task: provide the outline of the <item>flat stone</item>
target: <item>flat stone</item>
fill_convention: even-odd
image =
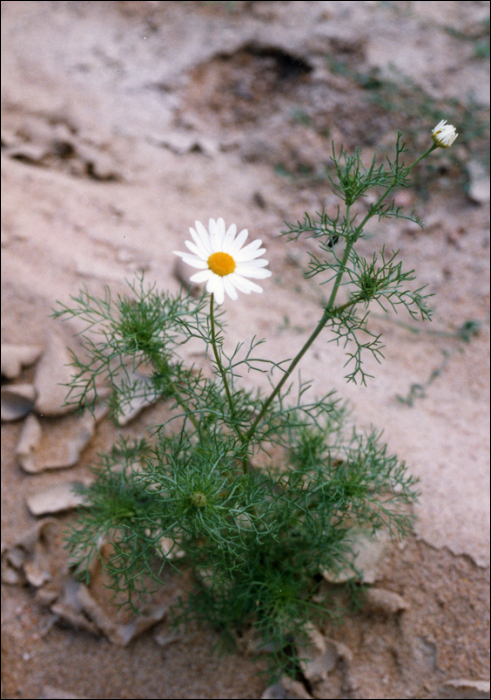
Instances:
[[[78,463],[81,454],[90,442],[94,436],[97,422],[107,413],[108,407],[101,403],[96,409],[93,415],[87,411],[83,416],[64,416],[44,430],[40,421],[32,414],[28,415],[17,449],[17,458],[22,468],[29,473],[38,473],[50,469],[58,469],[71,467]]]
[[[37,393],[35,409],[39,414],[49,416],[62,415],[74,411],[74,405],[66,405],[65,401],[68,393],[68,385],[72,381],[73,369],[69,366],[72,361],[64,340],[60,335],[54,333],[51,337],[47,348],[37,367],[34,383]]]
[[[441,689],[438,696],[444,700],[488,700],[490,697],[490,681],[479,681],[462,679],[450,680],[445,683]]]
[[[28,508],[32,515],[39,516],[51,513],[56,513],[74,509],[86,503],[83,497],[74,491],[74,487],[82,482],[72,481],[61,483],[40,492],[29,496],[26,501]]]

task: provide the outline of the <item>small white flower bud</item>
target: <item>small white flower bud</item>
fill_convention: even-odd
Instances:
[[[438,146],[442,148],[447,148],[451,146],[457,137],[458,135],[454,126],[446,123],[446,120],[441,120],[438,124],[432,131],[432,136],[434,143]]]

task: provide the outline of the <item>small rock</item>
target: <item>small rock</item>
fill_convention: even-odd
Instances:
[[[56,599],[51,605],[51,612],[78,628],[88,631],[98,636],[102,633],[112,644],[125,647],[137,636],[164,619],[167,613],[168,605],[160,603],[153,603],[149,605],[137,615],[133,615],[129,610],[117,610],[112,602],[104,601],[107,585],[107,581],[104,576],[104,566],[100,558],[95,556],[89,566],[90,588],[75,579],[70,575],[65,576]],[[103,561],[107,561],[109,553],[113,551],[111,545],[107,545],[101,540],[96,544]],[[102,591],[102,602],[100,595]]]
[[[34,406],[36,395],[34,386],[27,384],[15,384],[1,387],[1,421],[14,421],[24,417],[31,412]]]
[[[135,638],[162,620],[167,613],[167,606],[161,605],[154,607],[152,611],[146,615],[136,616],[127,624],[114,625],[112,630],[107,635],[109,641],[115,645],[125,647]]]
[[[85,165],[85,174],[94,179],[100,181],[119,181],[123,178],[118,171],[118,167],[109,153],[85,143],[79,143],[77,146],[77,154],[81,160]]]
[[[30,584],[35,587],[39,587],[52,580],[52,553],[49,546],[56,536],[58,524],[54,519],[48,518],[39,522],[21,535],[19,539],[15,542],[2,553],[2,574],[4,569],[4,562],[15,570],[23,573]]]
[[[8,547],[2,543],[1,570],[1,582],[10,585],[22,585],[25,581],[20,573],[21,569],[26,557],[26,553],[20,548],[15,546],[11,548]]]
[[[367,607],[375,611],[379,611],[388,614],[395,614],[410,607],[403,597],[393,592],[380,588],[369,588],[366,594],[367,600]]]
[[[151,381],[148,377],[128,369],[127,374],[122,373],[121,378],[123,381],[127,382],[132,386],[138,385],[139,389],[132,391],[133,396],[129,402],[126,402],[120,407],[121,411],[117,417],[117,423],[121,426],[125,426],[132,420],[145,408],[155,403],[161,398],[161,394],[155,392]]]
[[[158,145],[168,149],[176,154],[181,155],[191,152],[199,152],[209,156],[214,156],[219,150],[217,143],[210,139],[201,136],[197,134],[192,134],[188,132],[181,132],[175,131],[167,133],[165,137],[159,140]]]
[[[354,551],[353,563],[362,573],[361,581],[372,584],[380,577],[380,569],[389,553],[391,548],[391,542],[389,533],[383,529],[369,539],[364,536],[360,536],[358,540],[353,544],[353,553]],[[331,583],[344,583],[353,577],[353,571],[350,567],[345,570],[337,573],[333,573],[327,570],[321,572],[324,578]]]
[[[26,471],[32,473],[37,471],[34,461],[34,454],[41,441],[42,433],[42,428],[37,418],[33,414],[29,414],[24,423],[19,442],[17,446],[16,453],[17,458],[22,468]]]
[[[166,559],[175,560],[183,558],[186,554],[176,543],[174,539],[164,536],[159,539],[158,545],[159,549]]]
[[[302,683],[295,681],[285,675],[279,682],[267,688],[261,696],[262,700],[293,700],[297,699],[302,700],[313,700],[311,695],[306,690]]]
[[[13,379],[18,377],[21,373],[23,367],[32,365],[38,359],[42,352],[42,348],[38,346],[18,345],[10,344],[1,344],[1,375],[9,379]]]
[[[112,643],[118,646],[125,647],[135,638],[154,625],[162,620],[167,613],[167,606],[163,605],[154,606],[149,613],[135,616],[127,623],[118,623],[110,618],[85,585],[81,584],[77,592],[77,600],[82,606],[84,613],[95,623],[98,628],[107,638]]]
[[[27,555],[26,550],[18,546],[14,546],[13,548],[6,550],[4,558],[15,568],[19,570],[22,568],[26,560]]]
[[[182,636],[175,634],[169,634],[166,630],[161,630],[154,633],[153,637],[156,643],[162,648],[166,648],[182,640]]]
[[[3,584],[10,585],[21,585],[25,582],[20,574],[12,568],[7,562],[4,563],[5,560],[2,560],[1,575],[1,580]]]

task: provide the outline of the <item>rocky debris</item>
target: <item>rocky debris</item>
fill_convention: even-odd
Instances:
[[[115,159],[109,152],[110,147],[106,144],[94,145],[75,138],[66,125],[59,124],[53,127],[31,119],[27,132],[24,136],[29,140],[21,140],[12,133],[9,138],[10,144],[5,147],[4,152],[5,156],[14,160],[30,165],[64,171],[75,177],[85,177],[99,181],[118,181],[122,180],[120,168]]]
[[[339,697],[341,692],[352,689],[353,685],[349,677],[349,670],[353,656],[349,648],[340,642],[324,637],[320,631],[308,622],[305,628],[307,635],[307,640],[296,645],[297,654],[300,661],[300,667],[304,676],[309,682],[312,694],[315,698],[324,698]]]
[[[34,407],[36,396],[36,392],[34,386],[27,384],[14,384],[10,385],[2,386],[1,391],[1,420],[6,422],[18,420],[28,415]]]
[[[7,584],[20,585],[28,583],[38,589],[36,598],[39,603],[50,608],[53,614],[78,629],[82,629],[98,636],[102,634],[112,643],[118,646],[126,646],[137,636],[164,619],[168,606],[158,602],[151,603],[138,615],[123,613],[113,617],[106,612],[106,607],[114,614],[115,607],[110,603],[100,602],[97,595],[92,588],[105,587],[102,580],[103,572],[99,560],[91,568],[91,589],[72,577],[65,567],[55,571],[53,549],[58,531],[58,522],[51,517],[41,521],[25,533],[11,546],[2,545],[2,581]],[[107,556],[102,543],[100,549],[101,556]]]
[[[20,376],[23,367],[29,366],[35,363],[39,358],[42,352],[42,347],[38,346],[7,344],[1,344],[1,374],[8,379],[14,379]]]
[[[39,587],[53,579],[53,569],[51,552],[58,529],[58,522],[52,518],[48,518],[39,522],[20,536],[18,540],[9,547],[5,546],[2,552],[2,582],[10,584],[21,584],[26,581],[34,587]]]
[[[65,575],[57,587],[49,586],[38,591],[37,599],[41,603],[50,607],[52,613],[75,628],[87,631],[97,636],[104,635],[112,644],[123,647],[127,646],[133,639],[163,620],[167,613],[167,606],[160,603],[152,603],[138,615],[119,613],[114,617],[106,612],[107,608],[114,614],[115,606],[109,603],[100,602],[97,595],[92,590],[100,583],[101,575],[100,568],[96,569],[91,578],[90,588],[75,579],[69,574]]]

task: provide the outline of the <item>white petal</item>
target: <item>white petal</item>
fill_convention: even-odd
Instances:
[[[222,247],[223,241],[225,234],[225,224],[223,218],[219,218],[217,221],[210,219],[209,221],[210,239],[213,252],[218,252],[222,251]]]
[[[259,239],[257,239],[252,242],[243,248],[241,248],[240,253],[241,255],[245,255],[247,256],[256,251],[261,247],[262,241]]]
[[[252,289],[258,286],[254,282],[250,282],[234,272],[227,277],[232,283],[240,292],[244,292],[244,294],[250,294]],[[258,289],[262,289],[259,286]]]
[[[262,256],[266,252],[266,248],[260,248],[257,250],[241,250],[233,253],[233,257],[239,262],[245,262]]]
[[[242,246],[246,240],[248,236],[248,229],[243,229],[238,235],[236,239],[230,244],[229,248],[226,252],[232,254],[240,250]]]
[[[179,251],[174,251],[174,253],[182,258],[185,263],[199,269],[204,269],[208,267],[207,262],[203,261],[202,259],[187,253],[177,252]]]
[[[235,288],[233,283],[232,282],[229,278],[229,276],[223,278],[223,283],[225,292],[234,300],[237,300],[238,296]]]
[[[232,224],[227,231],[225,235],[223,240],[222,247],[223,252],[228,252],[229,248],[233,242],[236,234],[237,228],[236,224]]]
[[[241,261],[237,260],[237,264],[244,268],[249,267],[263,267],[268,266],[269,262],[263,258],[255,260],[253,260]]]
[[[189,230],[194,242],[200,251],[203,257],[207,259],[210,256],[212,252],[208,234],[204,228],[204,235],[195,231],[192,227]],[[200,222],[196,222],[196,226],[197,224]]]
[[[258,285],[254,283],[249,280],[244,280],[246,282],[250,285],[249,289],[254,292],[257,293],[261,293],[263,292],[263,288]]]
[[[222,304],[224,300],[224,291],[223,280],[220,276],[213,274],[209,280],[207,284],[207,290],[209,293],[213,293],[218,304]]]
[[[207,260],[209,256],[205,256],[207,254],[202,252],[202,248],[189,241],[184,242],[187,248],[196,256],[205,261],[207,261]]]
[[[212,270],[206,269],[194,274],[190,277],[190,281],[198,283],[204,282],[209,280],[213,274]]]
[[[216,222],[215,220],[210,218],[208,224],[209,237],[211,246],[213,251],[216,252],[217,234],[217,227]]]
[[[210,236],[208,232],[202,223],[198,221],[195,222],[196,230],[197,234],[203,246],[206,250],[210,250],[210,255],[212,251],[213,252],[211,247]],[[191,228],[189,232],[192,232]]]
[[[235,272],[239,275],[249,278],[254,278],[263,279],[272,275],[271,271],[259,268],[251,268],[244,265],[242,266],[240,265],[236,267]]]

